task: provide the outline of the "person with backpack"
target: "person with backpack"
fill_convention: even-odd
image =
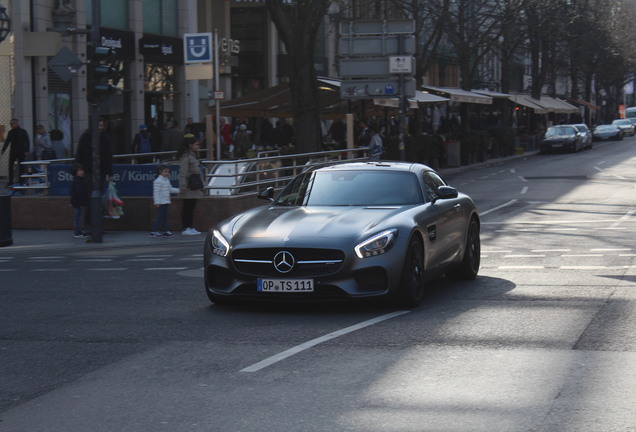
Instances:
[[[145,124],[139,125],[139,132],[135,136],[133,142],[133,153],[150,153],[153,151],[152,146],[152,137]],[[138,163],[148,163],[152,162],[152,157],[138,157]]]

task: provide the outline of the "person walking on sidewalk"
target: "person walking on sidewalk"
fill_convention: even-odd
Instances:
[[[166,165],[160,165],[157,169],[159,174],[153,183],[153,199],[156,210],[156,217],[150,233],[150,237],[158,238],[167,237],[172,237],[173,233],[168,230],[168,211],[171,200],[170,194],[179,194],[179,189],[172,186],[169,178],[170,174],[170,168]]]
[[[7,187],[14,183],[14,162],[18,162],[18,168],[19,176],[18,183],[21,183],[21,178],[24,173],[24,169],[21,163],[28,160],[31,149],[30,150],[31,145],[28,133],[24,129],[20,127],[19,122],[15,117],[10,122],[11,129],[8,133],[1,151],[0,154],[4,154],[7,148],[10,147],[10,152],[8,172],[8,182]]]
[[[186,135],[182,146],[177,153],[180,168],[179,175],[179,181],[180,197],[183,198],[182,217],[183,235],[195,235],[202,234],[193,227],[194,210],[198,199],[203,197],[202,190],[202,179],[199,186],[194,186],[191,180],[191,176],[200,178],[201,173],[196,155],[200,147],[200,142],[194,135]]]
[[[76,238],[86,238],[89,236],[82,231],[82,217],[84,210],[89,206],[89,197],[85,183],[85,170],[81,164],[75,163],[71,170],[73,177],[70,194],[70,204],[73,208],[74,236]]]

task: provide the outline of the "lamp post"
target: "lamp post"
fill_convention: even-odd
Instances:
[[[8,35],[10,31],[10,24],[11,22],[9,17],[6,12],[6,8],[4,6],[0,5],[0,42],[4,41]]]

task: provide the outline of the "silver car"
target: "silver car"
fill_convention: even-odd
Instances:
[[[477,276],[480,264],[480,218],[472,200],[449,185],[434,171],[425,165],[401,162],[366,162],[339,164],[311,169],[297,176],[274,198],[273,187],[258,195],[268,201],[267,205],[248,210],[228,219],[208,231],[204,249],[205,291],[212,302],[221,303],[231,300],[247,299],[283,301],[363,299],[381,297],[401,307],[416,307],[422,300],[427,281],[442,274],[455,278],[473,279]]]
[[[615,119],[617,120],[613,120],[612,124],[617,126],[620,128],[624,135],[634,136],[636,133],[636,125],[633,124],[630,120],[626,119]]]

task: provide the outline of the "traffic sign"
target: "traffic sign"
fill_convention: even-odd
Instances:
[[[350,78],[355,77],[359,78],[388,76],[392,74],[400,73],[411,74],[413,70],[412,65],[414,60],[412,56],[393,56],[391,57],[350,58],[342,58],[340,61],[340,76],[344,78]]]
[[[68,47],[64,46],[57,52],[57,54],[49,60],[48,65],[63,81],[68,82],[72,77],[77,75],[79,68],[84,64]]]
[[[212,46],[212,33],[193,33],[189,34],[184,34],[184,63],[198,63],[211,62],[213,61]]]
[[[390,56],[389,59],[389,72],[392,74],[413,74],[413,69],[414,57],[410,56]]]
[[[342,80],[340,88],[340,96],[344,99],[366,99],[376,97],[397,97],[399,96],[414,97],[415,93],[415,78],[408,78],[404,79],[404,95],[400,94],[399,89],[399,78],[385,78],[387,79],[367,80]]]
[[[377,56],[396,55],[400,54],[407,55],[413,55],[415,52],[415,35],[388,35],[380,36],[375,36],[341,37],[338,42],[339,55],[344,56]],[[400,36],[403,40],[404,46],[400,52],[398,42]]]

